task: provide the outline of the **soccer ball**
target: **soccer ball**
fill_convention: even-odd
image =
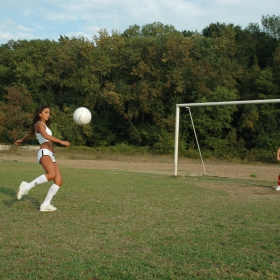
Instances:
[[[79,125],[86,125],[90,123],[91,119],[92,118],[91,113],[87,108],[83,107],[79,107],[74,111],[73,118],[75,123]]]

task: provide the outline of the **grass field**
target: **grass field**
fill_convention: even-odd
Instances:
[[[256,180],[235,179],[203,176],[197,177],[175,177],[168,175],[162,175],[69,168],[61,168],[64,179],[64,184],[52,201],[59,210],[48,213],[42,213],[38,211],[51,183],[38,186],[32,190],[20,201],[15,200],[18,186],[22,180],[29,181],[44,173],[42,167],[37,164],[3,160],[0,163],[1,230],[0,265],[0,279],[163,279],[280,279],[280,205],[279,196],[253,196],[234,194],[227,190],[237,188],[249,188],[256,185]],[[257,188],[265,188],[274,182],[257,181]]]

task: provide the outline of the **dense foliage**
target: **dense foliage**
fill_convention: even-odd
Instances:
[[[280,92],[280,16],[262,16],[262,25],[252,23],[244,29],[238,26],[217,23],[208,25],[201,33],[186,31],[179,32],[172,26],[159,23],[148,24],[141,27],[137,25],[131,26],[122,33],[116,32],[110,34],[105,30],[101,30],[93,38],[92,42],[82,37],[69,38],[61,36],[58,41],[42,40],[27,40],[10,41],[0,46],[0,142],[11,143],[26,132],[31,121],[34,110],[38,104],[50,104],[52,109],[52,129],[56,136],[69,140],[73,145],[84,145],[92,147],[111,146],[121,143],[138,146],[148,146],[151,150],[166,153],[172,152],[174,145],[175,107],[176,103],[269,99],[279,98]],[[246,157],[258,154],[264,155],[259,151],[267,151],[269,159],[280,143],[279,104],[207,107],[194,107],[192,113],[201,148],[209,154],[221,157]],[[196,145],[188,111],[182,109],[180,132],[180,154],[191,156]],[[92,110],[93,122],[87,126],[79,127],[71,120],[75,108],[85,106]]]

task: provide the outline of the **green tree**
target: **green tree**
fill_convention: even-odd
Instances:
[[[2,130],[0,132],[4,140],[8,142],[13,142],[17,139],[23,136],[28,130],[31,123],[34,109],[34,106],[31,94],[28,91],[24,86],[12,86],[7,89],[7,94],[4,95],[6,102],[1,104],[2,118],[1,122],[2,126]]]
[[[268,33],[270,36],[276,39],[280,39],[280,16],[271,15],[273,16],[268,15],[266,16],[262,16],[262,17],[261,21],[264,32]]]

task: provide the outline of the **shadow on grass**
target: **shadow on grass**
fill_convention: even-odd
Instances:
[[[248,186],[265,188],[275,190],[275,187],[270,184],[269,186],[267,182],[268,181],[260,181],[262,180],[254,181],[246,179],[233,178],[229,177],[213,176],[208,175],[205,175],[197,177],[197,179],[203,179],[211,181],[215,181],[219,180],[222,182],[240,183],[240,184]],[[195,175],[194,177],[196,177]]]
[[[16,193],[13,189],[2,187],[0,187],[0,192],[1,194],[9,196],[13,198],[13,199],[8,200],[4,200],[3,203],[5,206],[10,208],[15,203],[19,202],[16,197]],[[40,205],[40,202],[36,199],[28,196],[24,196],[21,200],[22,201],[28,201],[37,208],[39,209]]]

